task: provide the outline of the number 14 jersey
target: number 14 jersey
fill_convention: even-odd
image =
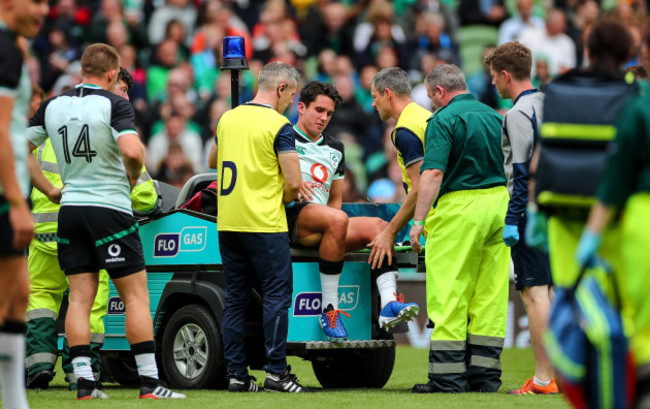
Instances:
[[[131,214],[130,186],[117,142],[118,138],[125,134],[136,133],[134,112],[129,102],[125,99],[93,85],[83,84],[59,96],[49,99],[43,103],[29,123],[28,138],[34,145],[39,146],[49,137],[52,142],[64,186],[61,205],[105,207]]]

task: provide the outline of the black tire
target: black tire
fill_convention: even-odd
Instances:
[[[129,352],[124,354],[119,353],[103,355],[101,359],[101,368],[100,381],[105,382],[116,382],[124,386],[140,386],[140,380],[135,361],[132,354]],[[104,375],[104,371],[106,371],[108,376]]]
[[[312,360],[312,366],[317,379],[324,388],[381,388],[388,382],[393,370],[395,359],[395,346],[390,347],[369,349],[347,349],[327,351],[323,351]]]
[[[225,387],[225,364],[223,356],[223,344],[221,335],[214,318],[205,307],[193,304],[181,308],[173,314],[164,329],[161,358],[167,379],[172,387],[183,389],[202,389],[221,388]]]

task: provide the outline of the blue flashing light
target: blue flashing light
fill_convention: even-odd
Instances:
[[[226,36],[223,40],[223,48],[224,52],[223,57],[225,59],[246,59],[244,41],[244,37],[240,36]]]

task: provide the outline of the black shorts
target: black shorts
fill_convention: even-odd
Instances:
[[[299,240],[297,228],[297,220],[300,213],[304,208],[306,206],[310,204],[309,202],[300,202],[294,201],[292,206],[288,207],[285,206],[285,210],[287,221],[289,238],[289,242],[291,246],[296,246],[300,245]]]
[[[134,217],[126,213],[106,208],[94,207],[62,206],[59,212],[57,239],[58,243],[58,257],[61,268],[68,275],[91,272],[97,272],[101,269],[106,269],[112,279],[121,278],[145,269],[142,247],[138,232],[138,225]]]
[[[9,218],[9,204],[4,196],[5,195],[0,195],[0,257],[9,256],[18,256],[25,255],[26,249],[15,249],[13,246],[13,240],[14,234]]]
[[[512,247],[512,258],[514,266],[515,278],[515,287],[519,292],[524,288],[545,285],[552,285],[552,278],[548,253],[543,252],[527,246],[525,239],[525,235],[526,217],[524,216],[520,222],[518,227],[519,233],[519,242]]]

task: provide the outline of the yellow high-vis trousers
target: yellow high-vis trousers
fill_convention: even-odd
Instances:
[[[460,191],[445,194],[439,200],[435,212],[427,218],[425,225],[427,233],[426,250],[427,306],[428,316],[434,324],[431,340],[429,364],[429,378],[431,384],[442,392],[495,391],[499,388],[501,371],[500,358],[506,331],[509,283],[510,249],[503,243],[502,236],[509,197],[505,186],[487,189]]]
[[[57,254],[51,251],[47,251],[33,241],[29,248],[28,261],[28,270],[30,281],[30,292],[26,316],[27,333],[26,338],[26,365],[29,375],[41,370],[53,370],[58,356],[56,321],[62,301],[63,294],[68,286],[67,278],[59,265]],[[93,362],[98,362],[98,351],[104,343],[104,318],[107,312],[109,291],[108,274],[104,269],[100,271],[98,290],[93,305],[90,318],[91,344],[93,351]],[[72,368],[69,362],[64,362],[64,370],[71,372]],[[98,369],[98,363],[92,366]]]
[[[586,224],[584,220],[555,215],[548,218],[549,257],[554,285],[560,287],[570,287],[574,285],[581,269],[576,260],[576,252],[579,241]],[[615,297],[612,277],[606,277],[605,271],[599,268],[590,269],[589,273],[597,276],[609,298],[613,303],[618,297],[621,303],[621,314],[625,332],[629,337],[634,331],[634,306],[628,294],[630,276],[626,271],[621,259],[621,225],[615,222],[603,232],[598,255],[611,266],[619,295]]]
[[[633,196],[628,200],[622,225],[622,246],[621,251],[623,270],[626,276],[625,287],[627,291],[627,296],[633,311],[634,330],[631,339],[631,346],[635,362],[638,367],[650,365],[650,298],[648,294],[650,287],[650,193],[640,193]]]

